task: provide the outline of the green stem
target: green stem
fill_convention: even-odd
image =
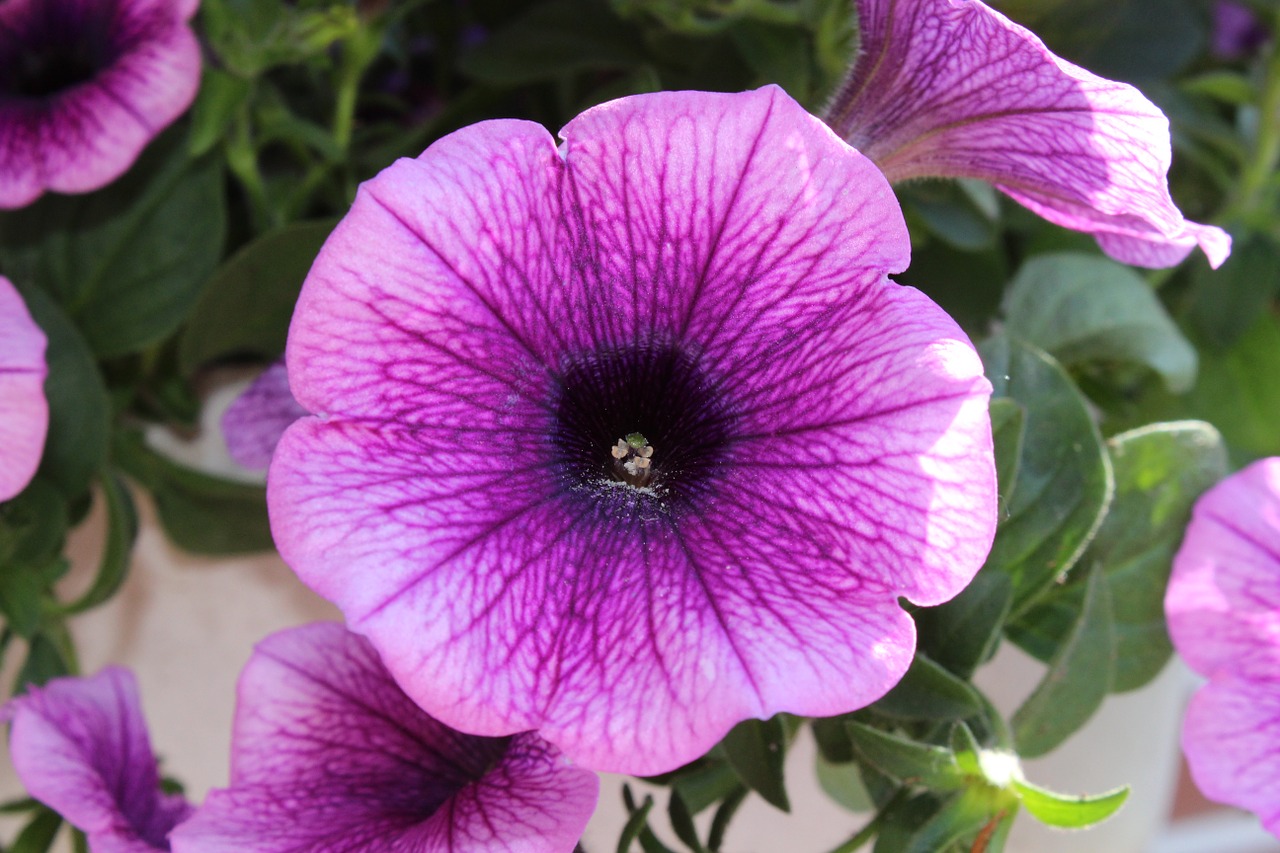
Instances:
[[[878,814],[850,839],[833,849],[830,853],[853,853],[875,838],[880,829],[881,819],[884,812]]]
[[[1263,202],[1263,196],[1274,177],[1280,162],[1280,47],[1273,45],[1268,60],[1264,87],[1259,106],[1257,134],[1250,156],[1243,169],[1237,193],[1227,209],[1229,219],[1247,215],[1257,209]]]
[[[830,853],[854,853],[878,835],[887,816],[906,796],[906,790],[899,790],[877,813],[874,817],[853,836],[849,839],[830,851]]]
[[[262,175],[259,168],[256,149],[253,142],[247,108],[242,108],[236,118],[227,146],[227,163],[243,187],[250,201],[255,233],[262,233],[269,229],[274,220]]]

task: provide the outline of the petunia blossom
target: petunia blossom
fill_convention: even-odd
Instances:
[[[1268,39],[1268,31],[1259,18],[1247,5],[1236,0],[1217,0],[1213,8],[1213,24],[1211,46],[1214,54],[1223,59],[1237,59],[1255,54]]]
[[[1280,746],[1280,458],[1266,458],[1219,483],[1199,500],[1177,557],[1164,604],[1173,645],[1192,668],[1210,680],[1191,700],[1184,723],[1182,743],[1195,782],[1208,797],[1256,812],[1268,830],[1280,837],[1280,764],[1275,759]]]
[[[59,812],[68,822],[85,832],[93,853],[144,853],[169,850],[167,834],[192,811],[183,796],[160,792],[157,765],[141,713],[136,681],[130,671],[110,666],[95,676],[59,678],[9,702],[4,712],[12,722],[9,753],[18,775],[32,796]]]
[[[32,478],[40,461],[47,433],[49,416],[44,384],[47,372],[45,335],[31,317],[22,298],[9,280],[0,275],[0,501],[6,501],[21,492]]]
[[[282,360],[265,369],[243,393],[234,400],[223,415],[221,424],[229,453],[236,463],[249,469],[266,471],[280,438],[288,426],[307,413],[297,402],[290,391],[286,367]]]
[[[105,186],[125,172],[152,138],[189,108],[197,91],[201,70],[200,47],[188,23],[196,10],[199,0],[6,0],[0,4],[0,210],[25,206],[47,191],[82,193]]]
[[[914,625],[897,600],[936,605],[965,587],[988,553],[996,520],[987,381],[973,347],[952,319],[920,293],[886,279],[908,264],[909,243],[901,211],[880,171],[775,86],[741,94],[660,93],[620,99],[587,111],[563,128],[560,148],[543,127],[524,121],[487,121],[452,133],[413,160],[400,160],[366,184],[312,266],[295,312],[286,355],[292,390],[311,415],[288,428],[267,476],[272,528],[282,555],[306,583],[341,607],[351,628],[371,639],[396,679],[427,712],[454,728],[495,737],[534,728],[583,767],[643,774],[668,770],[705,752],[737,721],[783,711],[826,716],[862,707],[890,689],[913,658]]]
[[[420,853],[562,853],[572,851],[595,807],[599,781],[591,772],[570,766],[556,749],[531,732],[503,738],[477,737],[456,732],[423,713],[396,685],[367,641],[335,623],[317,623],[278,633],[259,644],[241,676],[233,739],[231,787],[211,792],[194,817],[172,833],[174,853],[323,853],[338,849],[352,853],[399,850]]]
[[[1167,180],[1171,159],[1169,123],[1161,111],[1132,86],[1103,79],[1054,55],[1034,34],[978,0],[857,0],[861,53],[826,111],[827,120],[843,138],[876,162],[893,183],[921,177],[965,177],[985,180],[1041,216],[1058,225],[1091,234],[1106,253],[1122,262],[1147,267],[1171,267],[1199,245],[1215,268],[1230,254],[1230,237],[1223,229],[1186,221],[1170,197]]]

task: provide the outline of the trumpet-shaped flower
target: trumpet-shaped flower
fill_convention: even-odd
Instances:
[[[774,86],[742,94],[662,93],[621,99],[585,112],[564,128],[559,149],[542,127],[522,121],[488,121],[459,131],[366,182],[305,281],[287,344],[288,375],[299,402],[313,414],[289,427],[276,451],[267,481],[272,527],[282,554],[304,581],[340,606],[353,629],[370,637],[396,679],[425,710],[452,727],[489,736],[536,729],[584,767],[638,773],[665,771],[705,752],[737,721],[784,711],[825,716],[864,706],[891,688],[913,658],[914,626],[897,599],[932,605],[956,595],[985,560],[997,520],[986,380],[972,345],[950,318],[923,295],[886,279],[908,263],[909,243],[901,212],[880,171]]]
[[[47,367],[45,359],[46,338],[29,314],[21,297],[8,279],[0,275],[0,501],[8,500],[23,490],[34,474],[41,458],[48,427],[48,407],[44,389]]]
[[[221,424],[229,454],[236,463],[246,468],[265,471],[268,467],[276,446],[288,425],[308,413],[295,400],[290,390],[285,363],[281,361],[270,366],[259,375],[247,389],[232,402],[223,416]]]
[[[200,48],[188,23],[199,0],[7,0],[0,4],[0,209],[24,207],[47,190],[79,194],[105,186],[126,171],[147,143],[188,108],[198,88],[201,68]]]
[[[367,641],[334,623],[318,623],[278,633],[260,643],[241,676],[233,740],[231,788],[212,792],[194,816],[172,834],[175,853],[297,853],[342,850],[351,853],[400,850],[418,853],[570,853],[594,809],[599,784],[593,773],[570,766],[556,749],[531,732],[498,739],[464,735],[427,716],[398,688]]]
[[[828,109],[827,119],[840,135],[876,162],[892,182],[924,177],[968,177],[989,181],[1020,203],[1057,225],[1092,234],[1106,253],[1123,262],[1146,267],[1172,266],[1198,245],[1216,268],[1230,253],[1230,237],[1221,229],[1186,221],[1171,200],[1166,178],[1171,161],[1169,125],[1161,111],[1132,86],[1100,78],[1052,54],[1035,35],[977,0],[857,0],[861,53]]]
[[[16,771],[31,795],[60,813],[70,823],[86,833],[93,853],[145,853],[170,850],[166,835],[192,811],[183,796],[161,793],[156,764],[141,712],[136,683],[131,672],[111,666],[93,677],[56,679],[10,702],[3,711],[12,722],[9,753]]]
[[[1176,558],[1164,605],[1174,646],[1192,668],[1210,680],[1192,699],[1184,723],[1182,743],[1195,782],[1208,797],[1256,812],[1270,831],[1280,837],[1280,765],[1274,760],[1280,745],[1280,457],[1261,460],[1216,485],[1197,502],[1190,525]]]

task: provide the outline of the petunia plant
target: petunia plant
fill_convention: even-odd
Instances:
[[[1274,458],[1280,456],[1280,20],[1271,4],[1188,0],[733,0],[297,0],[7,0],[0,8],[0,645],[14,678],[3,705],[14,771],[30,795],[0,807],[22,818],[13,849],[51,850],[66,824],[73,845],[94,851],[737,851],[753,849],[742,811],[793,808],[802,794],[786,756],[800,738],[815,740],[823,792],[846,810],[834,853],[1010,851],[1015,821],[1089,828],[1150,789],[1055,791],[1026,762],[1068,744],[1110,695],[1147,686],[1178,650],[1210,683],[1192,703],[1183,744],[1206,793],[1275,820],[1266,756],[1277,750],[1266,572],[1276,539]],[[141,505],[177,548],[214,557],[275,550],[303,586],[336,605],[344,622],[294,627],[261,640],[239,679],[227,778],[186,778],[182,752],[153,754],[134,674],[77,643],[79,616],[128,589]],[[1020,704],[993,703],[974,679],[1008,643],[1044,663]],[[102,546],[92,580],[66,586],[68,535],[88,518]],[[164,450],[183,438],[216,444],[215,462],[196,468]],[[599,793],[626,809],[617,825],[588,824]],[[199,719],[182,721],[191,739],[220,735]]]

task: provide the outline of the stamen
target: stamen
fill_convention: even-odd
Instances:
[[[610,452],[615,461],[614,471],[618,479],[627,484],[638,487],[646,487],[652,478],[652,460],[654,449],[641,433],[631,433],[610,448]]]

